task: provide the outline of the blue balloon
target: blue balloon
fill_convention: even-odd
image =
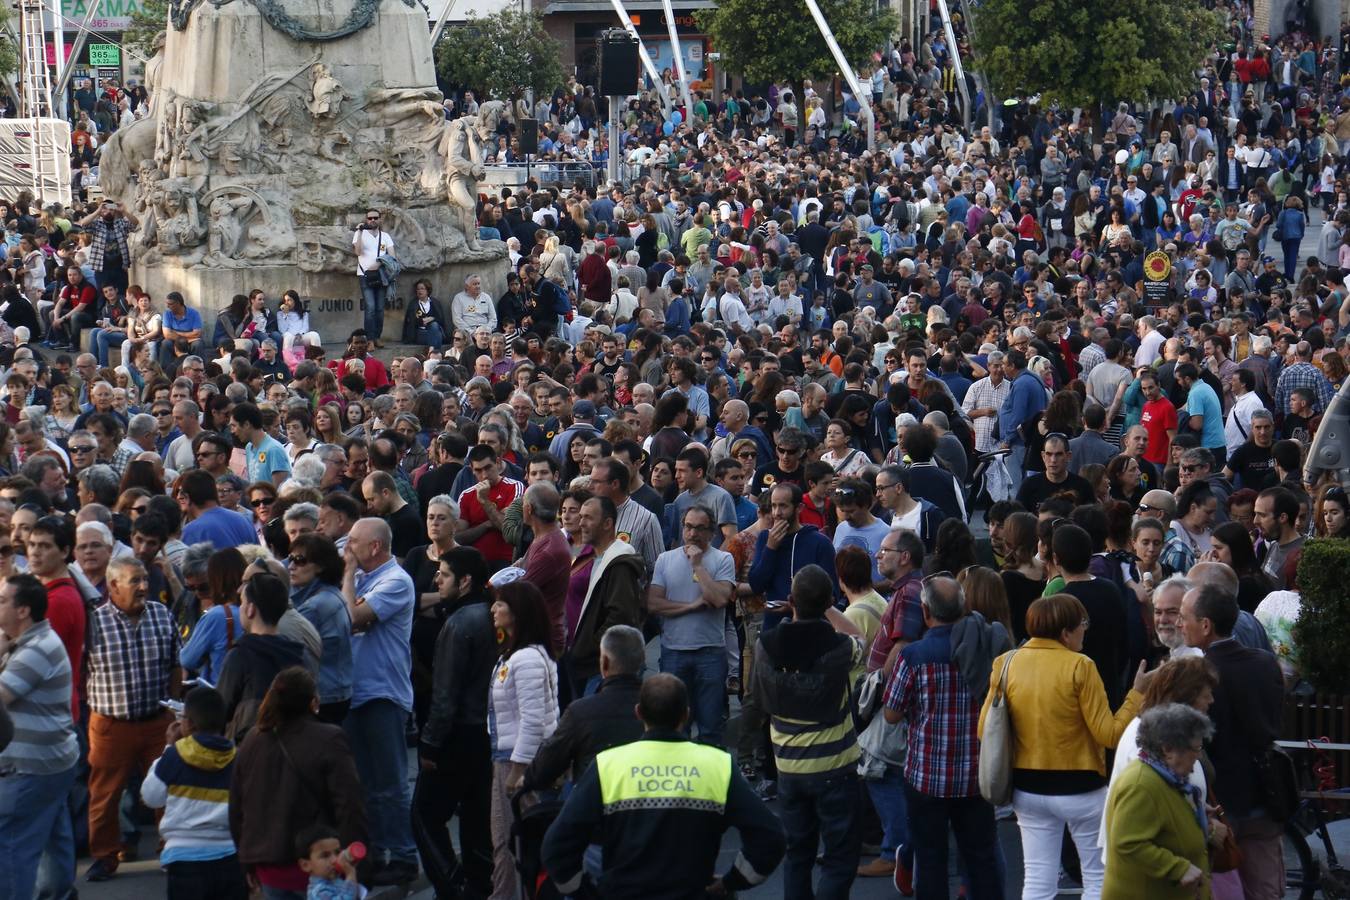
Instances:
[[[669,121],[663,123],[663,135],[669,136],[673,134],[674,129],[674,125]]]
[[[674,110],[671,115],[670,120],[675,125],[679,125],[683,120],[682,113],[678,110]]]

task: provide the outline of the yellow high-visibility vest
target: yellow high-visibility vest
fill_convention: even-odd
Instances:
[[[601,752],[596,758],[604,814],[628,811],[682,809],[720,814],[724,813],[732,775],[732,762],[730,754],[720,749],[691,742],[641,740]]]

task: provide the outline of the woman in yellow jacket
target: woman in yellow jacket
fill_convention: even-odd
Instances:
[[[1103,863],[1097,835],[1107,792],[1105,748],[1115,747],[1125,727],[1136,716],[1148,678],[1142,665],[1119,710],[1112,712],[1100,677],[1092,660],[1081,652],[1084,636],[1090,623],[1082,603],[1070,594],[1058,594],[1033,601],[1025,616],[1029,640],[1011,654],[1007,675],[1007,700],[1013,735],[1013,804],[1021,834],[1024,860],[1023,900],[1051,900],[1057,895],[1062,835],[1067,825],[1080,856],[1084,900],[1100,900],[1103,881]],[[997,684],[1010,653],[994,660],[990,689],[980,716],[980,736]]]
[[[1211,896],[1209,877],[1208,827],[1203,789],[1190,782],[1191,772],[1214,728],[1205,714],[1189,706],[1172,703],[1151,708],[1140,717],[1138,731],[1139,758],[1127,766],[1116,780],[1107,809],[1108,832],[1106,876],[1102,896],[1103,900],[1130,900],[1144,896],[1152,900],[1206,900]]]

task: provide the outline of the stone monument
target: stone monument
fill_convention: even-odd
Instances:
[[[446,121],[435,77],[427,18],[418,0],[172,0],[164,42],[146,69],[152,115],[116,133],[104,147],[100,176],[105,192],[134,210],[143,223],[134,237],[132,278],[160,302],[167,291],[178,290],[211,321],[235,294],[259,287],[274,299],[291,287],[309,302],[312,324],[329,340],[342,340],[362,319],[351,234],[369,207],[380,210],[404,271],[390,297],[384,335],[397,340],[414,279],[429,278],[437,296],[453,297],[469,272],[481,274],[489,290],[504,288],[506,245],[477,239],[474,210],[485,142],[508,111],[500,102],[483,103],[477,116]]]

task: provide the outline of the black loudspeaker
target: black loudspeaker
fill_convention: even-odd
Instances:
[[[639,65],[638,42],[624,30],[607,32],[600,36],[598,57],[599,69],[599,94],[603,96],[617,96],[624,97],[637,93],[640,72]]]
[[[538,119],[522,118],[520,121],[519,136],[518,136],[521,152],[527,154],[538,155],[539,128]]]

